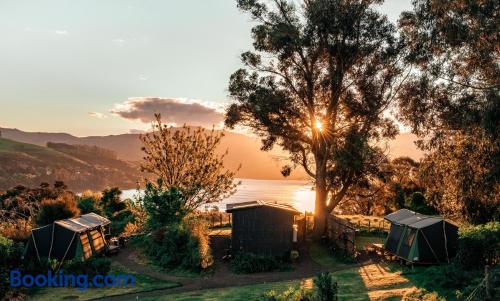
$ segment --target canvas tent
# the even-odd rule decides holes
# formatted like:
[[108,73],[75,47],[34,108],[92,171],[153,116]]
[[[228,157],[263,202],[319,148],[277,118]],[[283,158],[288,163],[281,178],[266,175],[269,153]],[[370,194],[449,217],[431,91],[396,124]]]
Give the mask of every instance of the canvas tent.
[[397,256],[402,259],[412,263],[422,263],[429,264],[443,262],[448,262],[451,257],[455,254],[456,244],[458,236],[458,227],[450,223],[441,217],[424,215],[405,209],[401,209],[384,217],[391,223],[389,234],[384,245],[384,249],[390,253]]
[[29,240],[25,250],[25,256],[35,256],[39,259],[44,257],[61,261],[72,259],[87,259],[94,255],[105,251],[106,243],[104,236],[104,227],[111,222],[107,219],[94,213],[89,213],[76,218],[55,221],[54,223],[39,228],[33,229]]

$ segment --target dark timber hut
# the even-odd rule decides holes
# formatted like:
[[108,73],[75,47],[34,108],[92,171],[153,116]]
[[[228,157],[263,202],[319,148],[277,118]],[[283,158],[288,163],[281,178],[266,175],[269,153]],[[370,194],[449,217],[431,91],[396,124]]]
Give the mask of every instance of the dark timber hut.
[[232,214],[232,234],[231,241],[233,254],[243,252],[247,252],[261,255],[278,256],[285,256],[293,249],[294,222],[295,216],[301,213],[289,205],[263,201],[255,201],[232,204],[228,204],[226,211]]
[[451,257],[455,255],[458,232],[458,227],[450,223],[441,217],[435,216],[427,216],[405,209],[401,209],[384,217],[391,223],[389,234],[384,245],[384,249],[390,253],[410,263],[417,263],[432,264],[442,262],[448,262]]
[[55,221],[54,223],[39,228],[33,229],[25,250],[25,256],[35,256],[39,259],[43,257],[60,261],[75,259],[87,259],[94,255],[104,252],[106,248],[106,243],[104,235],[104,227],[111,222],[107,219],[94,213],[89,213],[76,218]]

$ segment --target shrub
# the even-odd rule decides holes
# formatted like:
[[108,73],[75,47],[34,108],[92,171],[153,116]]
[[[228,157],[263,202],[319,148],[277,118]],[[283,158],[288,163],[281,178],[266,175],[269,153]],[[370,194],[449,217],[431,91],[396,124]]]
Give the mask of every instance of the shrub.
[[108,274],[111,268],[111,260],[107,258],[103,257],[92,257],[84,261],[76,259],[74,260],[65,261],[63,265],[63,269],[68,273],[75,274],[87,274],[91,277],[98,275],[104,275]]
[[244,274],[263,272],[277,271],[281,271],[289,269],[290,265],[286,262],[275,257],[270,256],[258,255],[251,253],[242,253],[235,256],[235,257],[231,262],[231,269],[236,273],[246,273]]
[[273,290],[264,293],[258,300],[261,301],[336,301],[337,300],[338,287],[331,274],[327,272],[318,275],[314,280],[314,289],[306,289],[299,286],[290,286],[287,290],[280,294]]
[[82,196],[79,200],[77,205],[79,209],[81,214],[94,213],[101,215],[103,214],[102,209],[99,205],[99,200],[94,197],[95,196],[89,195],[85,195],[87,196]]
[[268,292],[264,293],[262,297],[257,300],[261,301],[311,301],[315,300],[313,292],[309,290],[299,287],[289,287],[287,290],[280,294],[273,290]]
[[498,246],[500,243],[500,222],[489,222],[489,223],[481,225],[462,227],[459,232],[458,245],[458,250],[456,260],[464,269],[474,269],[483,268],[484,265],[493,265],[498,264],[500,260],[498,256]]
[[0,236],[0,296],[5,295],[10,288],[9,285],[9,276],[10,270],[21,267],[21,258],[23,249],[23,245],[21,243],[17,243],[5,237]]
[[314,283],[317,288],[317,292],[318,300],[323,301],[336,301],[337,299],[338,287],[337,282],[333,281],[333,276],[329,272],[325,272],[318,275],[316,279],[314,279]]
[[402,301],[445,301],[446,299],[442,297],[439,297],[437,293],[435,292],[430,292],[424,289],[419,289],[417,290],[411,291],[405,294],[403,297]]
[[176,224],[172,224],[167,227],[159,229],[152,234],[147,241],[147,247],[146,252],[160,267],[167,269],[174,269],[179,268],[194,271],[199,271],[207,268],[211,266],[213,262],[208,243],[208,235],[207,228],[196,221],[192,220],[187,223],[183,222]]
[[408,207],[409,209],[422,214],[430,215],[434,215],[438,213],[434,207],[430,206],[427,204],[425,196],[420,192],[415,192],[407,199]]
[[74,194],[68,192],[60,195],[55,199],[47,199],[43,200],[40,204],[40,208],[36,220],[38,225],[42,226],[50,224],[57,220],[69,218],[76,216],[78,216],[80,212],[77,206]]

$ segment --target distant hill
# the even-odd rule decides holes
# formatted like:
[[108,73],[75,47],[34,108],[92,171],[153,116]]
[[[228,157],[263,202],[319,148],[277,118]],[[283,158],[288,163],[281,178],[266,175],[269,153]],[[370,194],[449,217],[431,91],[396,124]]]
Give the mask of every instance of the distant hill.
[[[241,163],[241,168],[236,176],[241,178],[264,179],[283,179],[280,171],[286,157],[286,154],[277,149],[270,152],[264,152],[260,150],[261,144],[260,139],[237,133],[231,132],[226,132],[226,136],[222,140],[219,152],[222,153],[229,149],[229,152],[225,159],[225,166],[230,169],[236,169]],[[138,134],[129,134],[102,136],[77,137],[64,133],[52,133],[26,132],[16,129],[0,128],[3,137],[17,141],[45,146],[48,142],[72,144],[96,146],[114,151],[120,159],[130,161],[139,161],[142,159],[141,144]],[[418,161],[424,154],[414,146],[415,135],[409,134],[401,134],[396,137],[396,139],[388,143],[389,153],[392,158],[403,156],[409,156]],[[306,179],[305,173],[298,167],[291,175],[288,179]]]
[[4,138],[0,138],[0,190],[11,188],[16,185],[37,186],[44,182],[52,183],[57,180],[63,180],[69,188],[78,191],[88,189],[101,190],[107,187],[118,186],[125,188],[134,188],[139,175],[138,166],[120,159],[113,152],[97,147],[49,143],[49,147],[19,142]]

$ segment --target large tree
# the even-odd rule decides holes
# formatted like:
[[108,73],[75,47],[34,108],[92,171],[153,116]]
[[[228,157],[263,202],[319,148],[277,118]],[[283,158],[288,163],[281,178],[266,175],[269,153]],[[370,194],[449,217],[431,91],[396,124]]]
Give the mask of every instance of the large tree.
[[436,0],[414,0],[414,10],[402,14],[399,23],[401,38],[406,48],[406,62],[413,65],[415,71],[404,86],[400,95],[400,112],[403,121],[412,128],[413,132],[421,136],[420,146],[433,153],[425,161],[425,171],[434,178],[426,177],[434,202],[439,203],[442,213],[453,213],[471,222],[482,222],[500,216],[500,94],[500,46],[498,30],[500,26],[500,2],[492,0],[471,1],[467,0],[440,1]]
[[302,166],[314,182],[316,194],[315,207],[315,235],[324,234],[327,216],[339,203],[351,187],[368,176],[378,172],[378,166],[384,159],[384,153],[374,145],[377,140],[394,137],[398,130],[392,121],[384,116],[384,111],[389,108],[402,79],[400,68],[397,61],[398,47],[394,37],[395,27],[372,7],[382,1],[328,0],[306,0],[299,6],[290,1],[276,0],[269,4],[256,0],[238,0],[238,7],[249,13],[256,24],[252,30],[254,52],[244,52],[241,57],[245,67],[236,71],[230,78],[229,93],[236,102],[227,109],[226,125],[233,127],[238,124],[249,127],[262,138],[262,150],[270,150],[275,144],[288,151],[292,166],[285,166],[282,174],[287,175],[296,166]]
[[155,175],[158,180],[149,184],[167,190],[175,187],[183,194],[183,210],[189,212],[194,210],[204,203],[216,202],[220,201],[234,193],[237,184],[234,180],[235,172],[226,169],[223,162],[225,154],[219,155],[215,152],[224,134],[220,132],[206,130],[202,128],[192,128],[185,126],[181,128],[174,128],[162,123],[161,116],[157,114],[153,123],[152,131],[140,137],[143,143],[144,160],[141,166],[143,171]]

